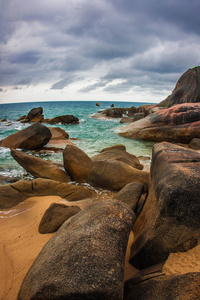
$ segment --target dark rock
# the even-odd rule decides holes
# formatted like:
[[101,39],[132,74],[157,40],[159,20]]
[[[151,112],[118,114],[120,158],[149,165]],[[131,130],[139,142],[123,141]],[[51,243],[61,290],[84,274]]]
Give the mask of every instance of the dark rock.
[[28,118],[26,117],[28,116],[24,115],[20,117],[15,121],[21,121]]
[[114,103],[113,105],[112,103],[110,107],[114,107]]
[[37,178],[37,177],[49,179],[58,181],[63,182],[70,182],[71,180],[67,174],[61,169],[51,162],[22,152],[21,151],[12,149],[11,152],[12,157],[28,172],[32,175]]
[[88,188],[80,186],[60,182],[47,179],[38,178],[32,181],[19,181],[15,183],[8,185],[4,185],[0,186],[0,209],[10,208],[18,204],[26,199],[30,197],[39,196],[45,196],[52,195],[59,196],[69,201],[73,201],[80,200],[93,197],[96,195],[96,192]]
[[12,148],[16,149],[16,148],[32,150],[40,148],[47,144],[51,137],[51,133],[49,129],[43,125],[39,123],[37,123],[15,133],[0,141],[0,146],[3,147]]
[[136,121],[141,119],[145,117],[145,114],[143,113],[135,113],[134,116],[133,121]]
[[97,161],[93,163],[93,166],[91,171],[88,177],[88,181],[91,185],[107,189],[119,191],[121,189],[127,184],[131,182],[139,182],[145,185],[145,189],[147,188],[149,177],[149,173],[144,171],[142,171],[132,167],[129,165],[123,162],[111,159],[109,160],[101,161]]
[[80,149],[74,145],[67,145],[65,148],[63,153],[64,167],[67,173],[69,174],[71,178],[77,182],[82,183],[86,182],[87,181],[87,177],[92,168],[93,163],[91,159],[87,156],[87,154]]
[[168,100],[168,105],[171,106],[176,104],[185,103],[193,103],[200,102],[200,68],[199,66],[192,69],[187,70],[180,78],[177,83],[174,90],[173,91]]
[[52,233],[58,230],[63,223],[68,219],[77,213],[81,210],[78,206],[67,206],[63,204],[56,203],[52,203],[48,209],[45,212],[40,222],[39,227],[39,231],[41,234]]
[[79,123],[79,119],[76,117],[72,115],[62,115],[64,116],[59,116],[49,119],[44,119],[43,121],[44,123],[53,124],[61,123],[62,124],[77,124]]
[[200,150],[200,137],[199,139],[197,138],[193,138],[190,143],[189,146],[190,148],[196,150]]
[[[111,159],[114,160],[121,161],[131,166],[140,170],[144,169],[143,168],[143,166],[137,158],[136,156],[129,153],[124,150],[120,150],[119,147],[113,147],[105,151],[105,150],[99,154],[96,155],[91,158],[93,162],[99,161],[103,161]],[[120,147],[121,149],[121,146]]]
[[128,112],[129,108],[111,108],[101,111],[102,114],[104,114],[109,117],[116,118],[122,118],[123,114],[126,114]]
[[69,134],[64,130],[59,127],[48,127],[52,135],[50,142],[52,140],[56,140],[69,139]]
[[39,114],[35,116],[31,119],[32,124],[33,123],[35,123],[42,122],[44,118],[44,115],[43,114]]
[[142,299],[155,300],[167,300],[171,299],[176,300],[184,300],[199,299],[200,291],[200,273],[197,272],[187,273],[188,274],[179,275],[175,274],[166,276],[162,275],[154,277],[152,273],[152,278],[148,279],[141,277],[139,282],[139,279],[135,280],[135,278],[128,280],[125,284],[125,291],[124,300]]
[[137,108],[133,106],[132,107],[128,109],[128,114],[127,112],[128,117],[133,117],[137,111]]
[[122,117],[122,120],[121,118],[120,123],[130,123],[134,121],[134,119],[132,118],[126,117]]
[[7,120],[8,119],[4,118],[0,120],[0,122],[7,122]]
[[101,153],[106,151],[115,149],[122,150],[126,151],[126,146],[122,144],[116,144],[118,145],[114,145],[103,149],[99,152]]
[[26,275],[18,295],[18,300],[41,299],[73,299],[81,300],[85,299],[102,300],[119,300],[123,299],[124,274],[124,263],[127,244],[131,228],[135,218],[134,214],[129,207],[119,201],[110,200],[106,200],[88,206],[83,210],[65,222],[44,247]]
[[135,212],[137,205],[138,202],[140,198],[144,191],[144,185],[140,183],[136,182],[131,182],[125,186],[116,194],[114,198],[123,202],[130,206],[133,211]]
[[14,177],[11,177],[3,175],[0,174],[0,182],[1,186],[3,184],[13,183],[18,181],[18,179]]
[[41,107],[36,108],[30,109],[32,110],[28,113],[27,118],[28,120],[33,122],[35,121],[32,121],[33,119],[38,117],[39,116],[44,116],[42,115],[43,113],[43,108]]
[[142,210],[133,226],[133,230],[135,239],[131,249],[131,262],[136,268],[141,269],[161,262],[167,259],[168,255],[173,252],[182,251],[186,251],[197,245],[200,235],[200,203],[199,199],[200,189],[200,175],[199,171],[200,165],[200,154],[195,151],[186,149],[179,146],[164,142],[159,144],[154,145],[153,149],[151,171],[150,190]]
[[100,102],[97,102],[96,105],[97,106],[99,107],[100,106]]

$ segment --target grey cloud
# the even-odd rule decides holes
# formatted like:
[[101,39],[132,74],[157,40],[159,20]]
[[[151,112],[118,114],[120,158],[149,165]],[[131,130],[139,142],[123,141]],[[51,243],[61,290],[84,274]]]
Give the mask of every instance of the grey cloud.
[[3,92],[3,90],[4,89],[0,88],[0,92]]
[[74,82],[75,78],[73,77],[70,78],[70,77],[66,78],[60,80],[52,85],[51,88],[52,89],[56,90],[56,89],[60,90],[64,88],[73,82]]
[[34,51],[26,51],[28,52],[17,53],[10,55],[9,60],[11,63],[24,64],[36,64],[40,57],[39,53]]

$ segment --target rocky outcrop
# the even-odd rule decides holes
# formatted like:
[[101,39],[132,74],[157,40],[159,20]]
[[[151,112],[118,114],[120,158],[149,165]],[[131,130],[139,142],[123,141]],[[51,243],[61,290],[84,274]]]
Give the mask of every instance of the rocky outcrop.
[[19,179],[15,178],[16,177],[11,177],[0,174],[0,185],[5,184],[17,182]]
[[147,276],[141,276],[140,278],[136,277],[129,280],[125,283],[125,291],[124,300],[142,299],[155,300],[166,300],[170,299],[177,300],[185,300],[198,299],[200,294],[200,284],[199,286],[200,278],[200,273],[196,272],[193,273],[189,273],[181,275],[173,275],[163,276],[165,275],[156,276],[152,273],[152,278],[148,278]]
[[200,102],[200,66],[187,70],[180,78],[177,83],[172,93],[167,100],[167,105],[170,106],[182,103],[193,103]]
[[200,238],[200,221],[199,217],[200,211],[200,203],[199,199],[200,189],[200,175],[199,171],[200,165],[200,153],[178,146],[164,142],[165,143],[156,144],[153,148],[150,187],[149,194],[145,202],[144,206],[135,223],[133,229],[135,239],[131,251],[131,263],[137,268],[141,269],[145,267],[159,263],[165,260],[171,252],[186,251],[197,245]]
[[13,207],[26,199],[30,197],[39,196],[43,196],[54,195],[59,196],[69,201],[74,201],[92,197],[95,197],[96,193],[95,191],[85,187],[60,182],[46,179],[39,178],[32,181],[27,181],[23,180],[9,185],[4,185],[0,186],[0,209],[4,209]]
[[81,183],[87,182],[87,178],[92,168],[93,163],[91,159],[87,156],[87,154],[80,149],[74,145],[67,145],[65,148],[63,153],[64,167],[66,171],[74,181]]
[[135,120],[133,118],[127,117],[122,117],[122,120],[121,118],[120,123],[131,123]]
[[144,191],[144,185],[140,183],[136,182],[132,182],[123,187],[114,197],[114,198],[123,202],[130,206],[133,211],[134,211],[135,213],[138,202]]
[[40,222],[39,227],[39,231],[41,234],[52,233],[58,230],[65,221],[77,213],[81,210],[78,206],[68,206],[63,204],[57,203],[52,203],[48,209],[45,212]]
[[128,125],[121,127],[119,134],[122,136],[132,138],[145,140],[152,141],[169,141],[185,143],[189,143],[192,138],[200,138],[200,104],[190,104],[179,104],[167,109],[162,109],[155,113],[151,114],[144,118]]
[[35,177],[38,178],[38,177],[48,179],[54,180],[62,182],[70,182],[71,180],[67,174],[60,168],[51,162],[31,155],[29,155],[21,151],[12,149],[11,152],[12,157],[28,172]]
[[49,119],[44,119],[43,121],[44,123],[53,124],[59,124],[57,123],[64,124],[77,124],[79,123],[79,119],[76,117],[72,115],[61,115],[63,116],[59,116]]
[[196,150],[200,150],[200,138],[193,138],[190,143],[189,146],[190,148]]
[[51,137],[51,133],[49,129],[43,125],[39,123],[37,123],[15,133],[0,141],[0,146],[3,147],[11,148],[15,149],[17,148],[31,150],[37,149],[42,147],[47,144]]
[[88,183],[89,183],[94,186],[112,190],[118,191],[124,187],[127,184],[131,182],[139,182],[145,185],[145,189],[147,189],[149,177],[149,173],[144,171],[142,171],[132,167],[129,165],[123,162],[111,159],[110,160],[98,161],[94,162],[93,165],[91,172],[89,174],[88,179]]
[[135,218],[134,214],[129,207],[117,200],[106,200],[88,206],[83,210],[65,222],[44,247],[28,272],[23,282],[18,296],[18,300],[41,299],[72,299],[119,300],[123,299],[124,273],[124,262],[127,244],[131,228]]
[[119,150],[126,150],[126,149],[125,145],[121,144],[116,144],[118,145],[112,145],[114,146],[107,147],[101,150],[100,153],[110,150],[118,149]]
[[137,158],[136,156],[129,153],[125,150],[121,150],[117,148],[113,148],[105,150],[102,152],[92,157],[91,158],[93,162],[99,161],[103,161],[110,160],[110,159],[123,162],[129,165],[134,168],[141,170],[143,169],[143,166]]

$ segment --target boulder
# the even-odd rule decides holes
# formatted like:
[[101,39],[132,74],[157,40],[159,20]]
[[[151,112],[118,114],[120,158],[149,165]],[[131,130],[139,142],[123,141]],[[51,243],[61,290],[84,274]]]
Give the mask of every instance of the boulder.
[[16,177],[11,177],[0,174],[0,185],[5,184],[17,182],[19,179],[15,178]]
[[0,146],[3,147],[11,148],[15,149],[17,148],[31,150],[37,149],[42,147],[47,144],[51,137],[51,133],[49,129],[43,125],[39,123],[37,123],[15,133],[0,141]]
[[145,113],[135,113],[133,119],[133,121],[136,121],[141,119],[145,117]]
[[41,299],[75,299],[80,300],[84,299],[103,300],[119,300],[123,299],[124,276],[124,263],[127,244],[129,236],[135,217],[130,208],[121,202],[116,200],[105,200],[88,206],[83,210],[65,222],[44,247],[29,270],[25,277],[18,295],[18,300]]
[[32,110],[28,113],[27,118],[29,121],[32,121],[33,119],[39,117],[37,116],[42,116],[43,112],[43,108],[41,107],[36,108],[30,109]]
[[8,185],[4,185],[0,186],[0,209],[5,209],[13,207],[26,199],[30,197],[39,196],[45,196],[52,195],[59,196],[66,200],[71,201],[81,200],[87,198],[95,197],[96,193],[94,190],[84,187],[70,184],[66,183],[62,183],[58,181],[48,180],[50,179],[37,178],[32,181],[28,181],[24,180]]
[[65,221],[77,213],[81,210],[78,206],[67,206],[63,204],[56,203],[52,203],[48,209],[45,212],[40,222],[39,227],[39,231],[41,234],[52,233],[58,230]]
[[67,145],[65,148],[63,153],[64,167],[66,171],[74,181],[81,183],[87,182],[87,177],[90,172],[92,168],[93,163],[91,159],[87,156],[87,154],[80,149],[74,145]]
[[49,161],[30,155],[18,150],[12,149],[11,152],[12,157],[28,172],[32,175],[37,178],[37,177],[49,179],[58,181],[63,182],[70,182],[71,180],[67,174],[60,168],[56,165]]
[[199,66],[192,69],[187,70],[180,78],[177,83],[171,95],[169,96],[168,101],[168,105],[170,106],[182,103],[193,103],[200,102],[200,66]]
[[147,188],[149,177],[149,173],[147,172],[136,169],[125,163],[117,160],[109,159],[111,160],[98,161],[94,161],[92,169],[88,177],[88,183],[94,186],[99,187],[106,189],[114,190],[118,191],[124,187],[127,184],[131,182],[139,182],[145,185],[145,191]]
[[58,140],[65,139],[63,140],[69,139],[69,134],[64,130],[59,127],[48,127],[52,135],[50,142],[52,140]]
[[65,124],[77,124],[79,123],[79,119],[76,117],[72,115],[61,115],[63,116],[59,116],[49,119],[44,119],[43,121],[44,123],[53,124],[58,124],[56,123]]
[[189,146],[189,148],[196,150],[200,150],[200,138],[193,138],[190,143]]
[[137,158],[136,156],[129,153],[124,150],[120,150],[119,147],[116,147],[108,149],[105,152],[105,150],[99,154],[96,155],[91,158],[93,162],[100,161],[108,160],[110,159],[114,160],[121,161],[133,167],[134,168],[141,170],[143,169],[143,166]]
[[193,104],[188,103],[184,103],[166,109],[162,109],[157,112],[153,113],[142,119],[132,123],[128,125],[123,126],[120,130],[119,134],[122,136],[131,138],[147,140],[152,141],[171,141],[175,142],[188,143],[192,138],[196,137],[200,137],[200,104],[197,103]]
[[197,245],[200,237],[200,203],[199,199],[200,189],[200,174],[199,170],[200,166],[200,153],[172,144],[164,142],[154,145],[153,149],[149,193],[142,210],[136,220],[133,229],[135,239],[131,249],[131,262],[136,268],[140,269],[165,261],[171,252],[186,251]]
[[129,108],[119,108],[111,107],[113,108],[106,109],[102,111],[101,112],[101,113],[106,115],[107,117],[118,118],[122,118],[123,114],[126,114],[128,112]]
[[32,124],[33,123],[43,122],[41,121],[44,119],[44,115],[43,114],[39,114],[35,116],[31,119]]
[[118,149],[121,150],[126,150],[126,146],[122,144],[118,144],[116,145],[112,145],[114,146],[107,147],[101,150],[100,153],[104,152],[108,150]]
[[137,108],[133,106],[128,109],[128,114],[127,112],[128,117],[133,117],[137,111]]
[[131,123],[135,120],[133,118],[127,117],[122,117],[122,120],[121,118],[120,123]]
[[122,188],[114,197],[114,198],[123,202],[130,206],[133,211],[134,211],[135,213],[138,202],[144,191],[144,185],[141,183],[135,182],[131,182]]
[[125,291],[124,300],[142,299],[155,300],[166,300],[170,299],[177,300],[184,300],[199,299],[200,291],[200,284],[199,286],[200,278],[200,273],[196,272],[193,272],[181,275],[176,275],[178,274],[163,276],[165,275],[156,276],[152,273],[152,278],[146,278],[146,276],[142,276],[139,278],[132,278],[125,283]]
[[100,106],[100,102],[97,102],[96,105],[97,106],[99,107]]

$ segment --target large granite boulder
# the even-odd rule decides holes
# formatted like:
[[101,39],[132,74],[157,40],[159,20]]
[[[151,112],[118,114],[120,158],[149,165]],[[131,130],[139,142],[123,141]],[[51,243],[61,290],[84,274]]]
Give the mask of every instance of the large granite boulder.
[[53,124],[58,124],[56,123],[65,124],[77,124],[79,123],[79,119],[76,117],[72,115],[64,115],[60,116],[57,116],[53,118],[49,119],[44,119],[43,121],[44,123]]
[[145,171],[142,171],[132,167],[127,164],[123,162],[111,159],[110,160],[98,161],[94,162],[93,165],[92,169],[88,177],[88,183],[89,183],[94,186],[99,187],[106,189],[114,190],[118,191],[124,187],[127,184],[131,182],[139,182],[143,184],[144,184],[146,191],[147,189],[149,177],[149,173]]
[[35,118],[37,118],[37,117],[42,115],[43,113],[43,108],[41,107],[37,107],[39,108],[35,108],[31,109],[31,112],[30,110],[27,116],[27,118],[30,122],[31,121]]
[[59,196],[66,200],[71,201],[81,200],[87,198],[95,197],[96,193],[94,190],[81,186],[74,185],[66,183],[62,183],[57,181],[46,179],[38,178],[31,181],[22,180],[12,184],[0,186],[0,209],[4,209],[13,207],[26,199],[30,197],[39,196],[45,196],[52,195]]
[[60,168],[56,165],[49,161],[30,155],[27,154],[21,151],[12,148],[11,153],[12,157],[28,172],[35,177],[38,178],[38,177],[43,178],[54,180],[62,182],[70,182],[71,180],[67,174]]
[[177,274],[165,276],[164,275],[156,276],[152,273],[152,278],[146,278],[146,276],[141,276],[141,278],[132,278],[125,283],[125,291],[124,300],[142,299],[155,300],[167,300],[171,299],[176,300],[184,300],[199,299],[200,291],[200,273],[196,272],[189,273],[181,275],[177,275]]
[[188,103],[184,103],[166,109],[162,109],[157,112],[153,113],[142,119],[125,126],[121,127],[119,134],[125,137],[145,140],[152,141],[169,141],[186,143],[190,142],[192,138],[200,138],[200,104],[197,103],[193,104]]
[[129,153],[125,150],[123,150],[116,148],[113,148],[105,150],[102,152],[92,157],[91,158],[93,162],[99,161],[103,161],[111,159],[123,162],[131,166],[140,170],[144,169],[143,168],[143,166],[135,155]]
[[39,232],[42,234],[48,233],[52,233],[58,230],[65,221],[77,213],[81,210],[78,206],[68,206],[64,204],[56,203],[52,203],[49,207],[45,212],[40,222],[39,227]]
[[42,147],[47,144],[51,137],[51,133],[49,129],[43,125],[39,123],[37,123],[15,133],[0,141],[0,146],[3,147],[11,148],[15,149],[17,148],[31,150],[37,149]]
[[64,150],[63,153],[64,167],[66,171],[74,181],[81,183],[87,182],[87,178],[92,168],[93,163],[91,159],[87,156],[87,154],[80,149],[74,145],[67,145]]
[[200,102],[200,66],[196,67],[188,70],[181,76],[176,85],[175,88],[170,96],[169,96],[167,105],[171,106],[176,104],[185,103],[193,103]]
[[141,183],[135,182],[131,182],[125,186],[116,194],[114,198],[123,202],[130,206],[133,211],[135,212],[138,202],[144,191],[144,185]]
[[65,222],[44,247],[26,275],[18,295],[18,300],[41,299],[71,299],[83,300],[87,299],[96,300],[123,300],[124,274],[124,262],[128,239],[135,217],[131,209],[122,202],[115,200],[105,200],[86,207],[86,208]]
[[131,249],[131,263],[137,268],[141,269],[161,262],[165,260],[171,252],[186,251],[197,245],[200,239],[200,183],[200,153],[169,143],[164,142],[154,145],[153,148],[149,194],[143,208],[134,225],[133,230],[135,239]]

